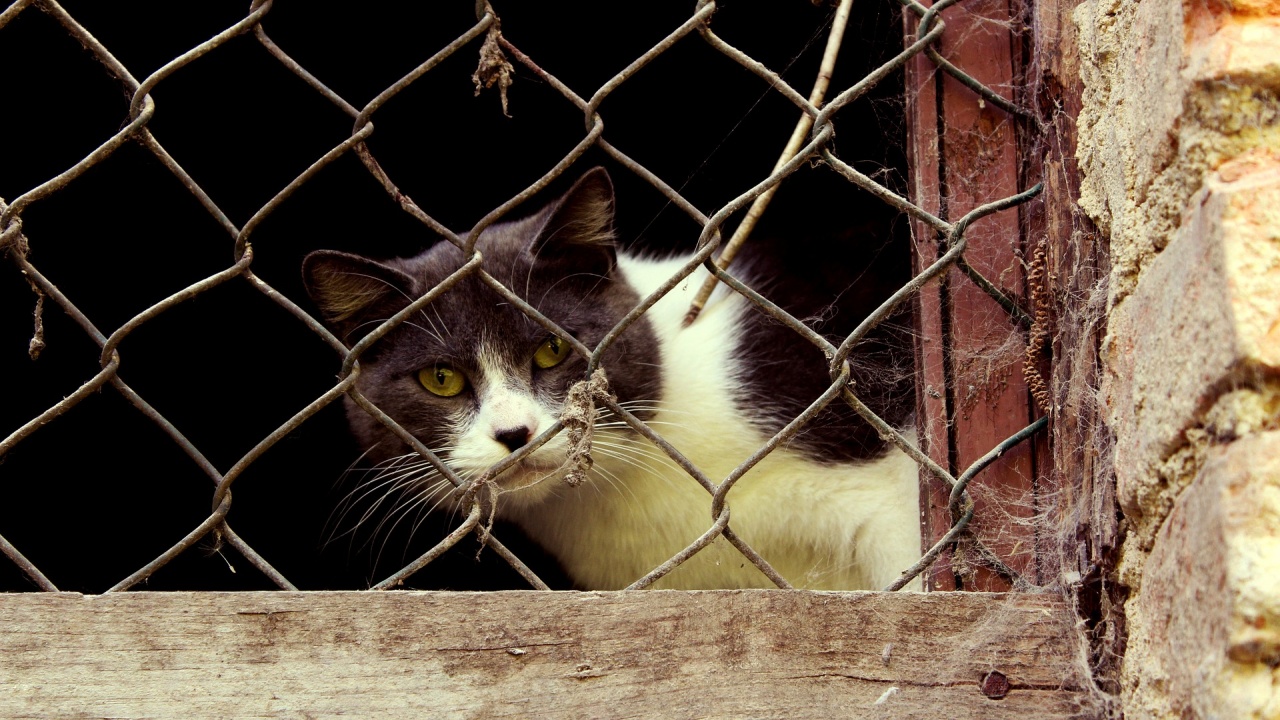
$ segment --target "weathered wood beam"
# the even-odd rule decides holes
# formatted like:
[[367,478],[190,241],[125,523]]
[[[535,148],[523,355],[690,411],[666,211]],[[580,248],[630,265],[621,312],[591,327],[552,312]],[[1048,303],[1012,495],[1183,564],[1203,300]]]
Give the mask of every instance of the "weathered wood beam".
[[[1058,598],[1044,595],[960,593],[821,593],[797,591],[628,592],[520,592],[122,593],[103,596],[43,593],[0,595],[0,717],[328,717],[341,715],[426,717],[729,717],[1060,718],[1090,715],[1079,671],[1079,646],[1070,609]],[[1008,679],[1002,700],[984,695],[982,680],[994,671]],[[999,676],[991,676],[986,692],[1000,689]]]

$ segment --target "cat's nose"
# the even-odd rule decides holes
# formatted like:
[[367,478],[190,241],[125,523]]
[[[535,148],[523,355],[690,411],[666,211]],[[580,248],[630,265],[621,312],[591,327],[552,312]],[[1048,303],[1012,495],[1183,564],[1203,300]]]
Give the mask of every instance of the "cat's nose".
[[523,426],[495,431],[494,438],[509,449],[509,451],[514,452],[518,450],[526,444],[531,439],[532,433],[530,429]]

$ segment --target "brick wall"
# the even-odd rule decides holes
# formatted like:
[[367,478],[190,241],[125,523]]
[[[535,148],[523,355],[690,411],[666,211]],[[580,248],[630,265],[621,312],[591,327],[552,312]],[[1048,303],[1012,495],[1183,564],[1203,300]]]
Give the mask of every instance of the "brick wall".
[[1114,437],[1118,497],[1128,525],[1119,574],[1130,593],[1126,606],[1129,636],[1122,674],[1122,705],[1128,717],[1280,718],[1280,99],[1280,3],[1275,0],[1188,0],[1184,2],[1086,0],[1075,9],[1084,93],[1077,154],[1082,173],[1081,208],[1110,236],[1112,267],[1102,396]]

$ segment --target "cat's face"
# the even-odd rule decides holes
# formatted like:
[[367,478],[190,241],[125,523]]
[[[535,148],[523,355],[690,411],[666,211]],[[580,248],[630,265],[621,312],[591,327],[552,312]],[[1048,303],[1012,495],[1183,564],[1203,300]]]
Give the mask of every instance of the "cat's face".
[[[416,313],[363,354],[357,388],[465,478],[476,476],[554,425],[570,385],[583,379],[588,361],[501,296],[477,274],[471,274]],[[587,173],[569,192],[529,218],[487,228],[476,243],[486,272],[591,349],[641,299],[618,275],[611,229],[613,194],[607,175],[599,169]],[[380,262],[344,253],[318,251],[305,258],[306,287],[335,333],[349,344],[449,277],[464,261],[461,251],[442,241],[417,257]],[[352,429],[375,463],[381,463],[391,486],[448,499],[450,486],[402,441],[348,398],[347,409]],[[660,389],[658,349],[650,327],[642,317],[611,346],[602,360],[612,391],[622,403],[657,400]],[[505,492],[502,502],[532,503],[561,489],[567,441],[563,432],[496,479]]]

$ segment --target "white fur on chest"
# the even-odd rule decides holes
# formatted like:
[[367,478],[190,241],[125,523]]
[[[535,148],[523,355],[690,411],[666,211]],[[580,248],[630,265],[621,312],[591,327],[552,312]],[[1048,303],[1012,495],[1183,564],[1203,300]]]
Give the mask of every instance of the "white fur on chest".
[[[827,589],[880,589],[916,560],[920,553],[917,468],[900,450],[866,463],[819,463],[781,446],[739,480],[728,495],[732,528],[796,587]],[[560,560],[582,586],[600,589],[623,588],[698,538],[712,526],[711,495],[674,463],[647,457],[642,464],[597,452],[594,460],[611,480],[562,489],[541,502],[513,509],[513,518]],[[701,268],[651,308],[648,316],[660,344],[663,397],[650,425],[717,484],[768,440],[733,404],[738,381],[733,356],[741,341],[739,314],[753,311],[742,297],[720,288],[696,323],[682,329],[681,320],[707,273]],[[722,537],[657,583],[656,587],[690,589],[774,586],[771,582]],[[619,256],[619,268],[643,297],[674,274],[685,259],[655,261]],[[648,454],[661,455],[661,451],[643,438],[635,440]]]

